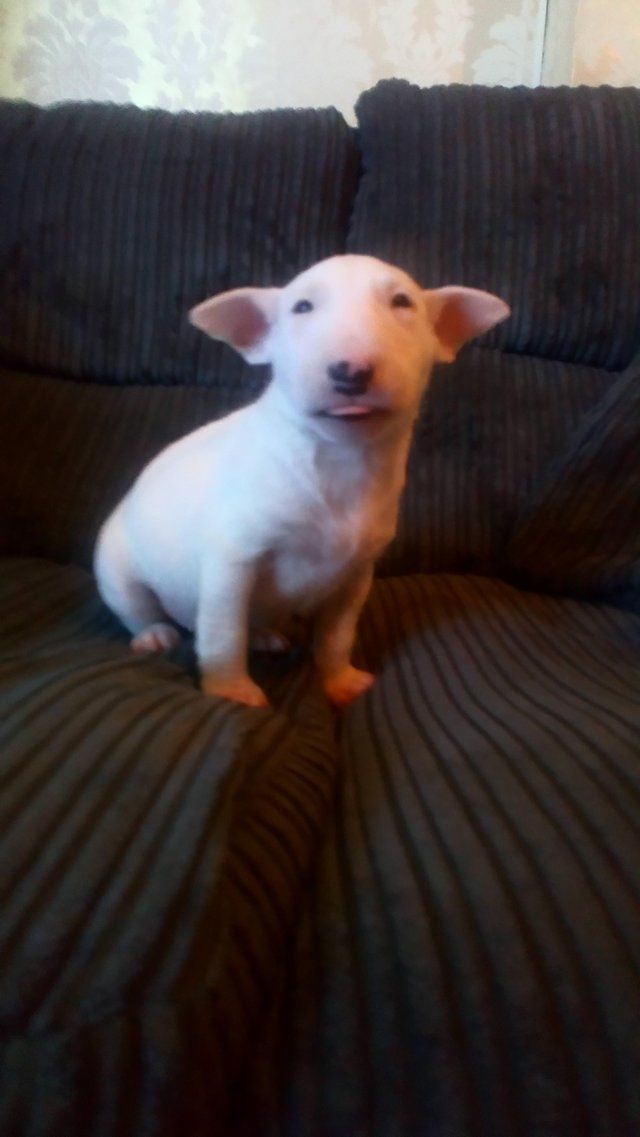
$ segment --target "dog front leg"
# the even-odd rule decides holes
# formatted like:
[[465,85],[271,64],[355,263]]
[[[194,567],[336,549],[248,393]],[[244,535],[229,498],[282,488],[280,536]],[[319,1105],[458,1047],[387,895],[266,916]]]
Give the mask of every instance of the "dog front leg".
[[208,695],[216,695],[251,706],[268,706],[268,701],[264,693],[248,674],[248,631],[250,598],[256,575],[255,565],[251,562],[237,562],[216,549],[214,554],[207,557],[202,574],[196,626],[196,650],[201,676],[201,690]]
[[373,685],[374,677],[371,673],[352,667],[351,659],[358,619],[369,592],[373,574],[372,565],[352,577],[322,606],[317,615],[314,628],[314,658],[319,671],[323,688],[330,702],[338,707],[345,707]]

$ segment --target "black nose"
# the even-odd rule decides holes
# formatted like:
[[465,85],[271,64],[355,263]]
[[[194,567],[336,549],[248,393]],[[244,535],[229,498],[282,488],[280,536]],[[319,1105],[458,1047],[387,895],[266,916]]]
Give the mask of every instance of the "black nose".
[[328,365],[327,372],[338,394],[359,395],[364,393],[373,378],[374,370],[372,365],[352,369],[351,365],[347,359]]

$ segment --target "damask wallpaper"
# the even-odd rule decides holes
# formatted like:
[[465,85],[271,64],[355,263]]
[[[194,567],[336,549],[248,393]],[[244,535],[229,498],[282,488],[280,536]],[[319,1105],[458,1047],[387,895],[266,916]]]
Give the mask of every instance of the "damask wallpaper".
[[42,102],[72,97],[129,100],[141,105],[242,110],[271,106],[336,104],[348,115],[360,91],[383,76],[400,75],[421,83],[460,81],[534,84],[538,79],[544,28],[544,0],[323,0],[321,4],[292,0],[3,0],[4,44],[0,66],[0,91]]
[[[357,95],[379,78],[396,74],[423,84],[458,81],[509,85],[545,82],[640,83],[640,5],[637,0],[323,0],[319,5],[307,0],[0,0],[0,94],[46,103],[67,98],[109,99],[170,108],[245,110],[272,106],[336,104],[349,118]],[[551,80],[544,73],[545,36],[550,28],[568,41]],[[549,13],[555,7],[558,18],[550,25]]]

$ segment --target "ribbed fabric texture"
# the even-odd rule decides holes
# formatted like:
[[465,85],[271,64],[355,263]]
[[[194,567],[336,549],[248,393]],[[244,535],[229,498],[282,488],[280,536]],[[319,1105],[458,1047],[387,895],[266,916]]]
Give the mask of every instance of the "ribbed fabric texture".
[[344,723],[341,789],[292,954],[284,964],[284,990],[246,1084],[255,1090],[242,1134],[290,1137],[634,1137],[640,1121],[640,882],[640,620],[616,609],[526,594],[495,581],[471,577],[416,577],[379,581],[361,627],[365,660],[381,670],[374,691],[350,708]]
[[272,667],[266,684],[278,710],[256,712],[199,694],[188,672],[170,661],[132,655],[118,626],[98,602],[91,579],[82,571],[6,557],[0,563],[0,747],[2,751],[0,817],[0,959],[0,1131],[3,1137],[97,1135],[115,1137],[224,1133],[228,1103],[272,992],[272,986],[325,825],[337,768],[331,712],[303,668],[288,678]]
[[[382,573],[413,571],[497,571],[505,538],[549,464],[566,448],[572,429],[611,385],[612,377],[603,371],[508,355],[495,351],[471,349],[454,365],[437,369],[415,433],[397,538],[379,566]],[[0,551],[20,555],[38,555],[89,566],[98,528],[146,463],[168,443],[247,399],[247,390],[141,387],[114,388],[0,371]]]
[[406,268],[427,287],[456,283],[492,290],[512,304],[513,316],[489,337],[488,342],[528,354],[614,368],[627,366],[640,343],[637,304],[640,287],[638,204],[640,196],[640,90],[604,88],[506,89],[456,86],[421,89],[401,80],[388,80],[362,95],[356,106],[364,167],[350,229],[349,251],[372,253]]
[[610,388],[593,410],[581,420],[572,438],[550,470],[546,471],[515,524],[513,536],[505,551],[506,570],[522,585],[558,591],[615,597],[622,603],[631,604],[640,612],[640,361],[636,361]]
[[359,163],[355,134],[335,110],[286,110],[243,115],[179,114],[100,104],[62,104],[49,109],[0,101],[0,168],[5,172],[0,185],[0,269],[4,283],[0,307],[0,362],[21,368],[100,382],[243,384],[255,390],[258,374],[222,345],[215,345],[186,322],[188,308],[211,294],[242,285],[279,285],[321,258],[344,251],[348,218],[355,191]]
[[407,483],[401,506],[397,537],[379,565],[380,573],[470,571],[492,574],[498,571],[505,539],[550,463],[563,452],[574,428],[608,391],[614,378],[606,371],[472,347],[461,354],[455,364],[436,368],[416,429],[408,466]]
[[134,386],[118,387],[83,383],[0,369],[0,552],[13,555],[33,555],[90,566],[96,537],[101,525],[147,463],[166,445],[213,418],[236,408],[249,394],[242,387],[213,389],[190,387]]

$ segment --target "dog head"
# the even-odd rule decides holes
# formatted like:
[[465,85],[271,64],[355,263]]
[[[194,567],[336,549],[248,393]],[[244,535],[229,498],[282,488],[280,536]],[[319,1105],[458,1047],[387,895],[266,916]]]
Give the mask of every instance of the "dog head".
[[304,416],[323,434],[350,429],[367,430],[399,417],[414,416],[434,363],[452,361],[463,344],[509,316],[508,304],[490,293],[456,286],[424,291],[402,270],[369,256],[347,255],[328,258],[303,272],[284,288],[242,288],[207,299],[189,312],[190,321],[212,337],[229,343],[251,363],[271,363],[274,384],[298,414]]

